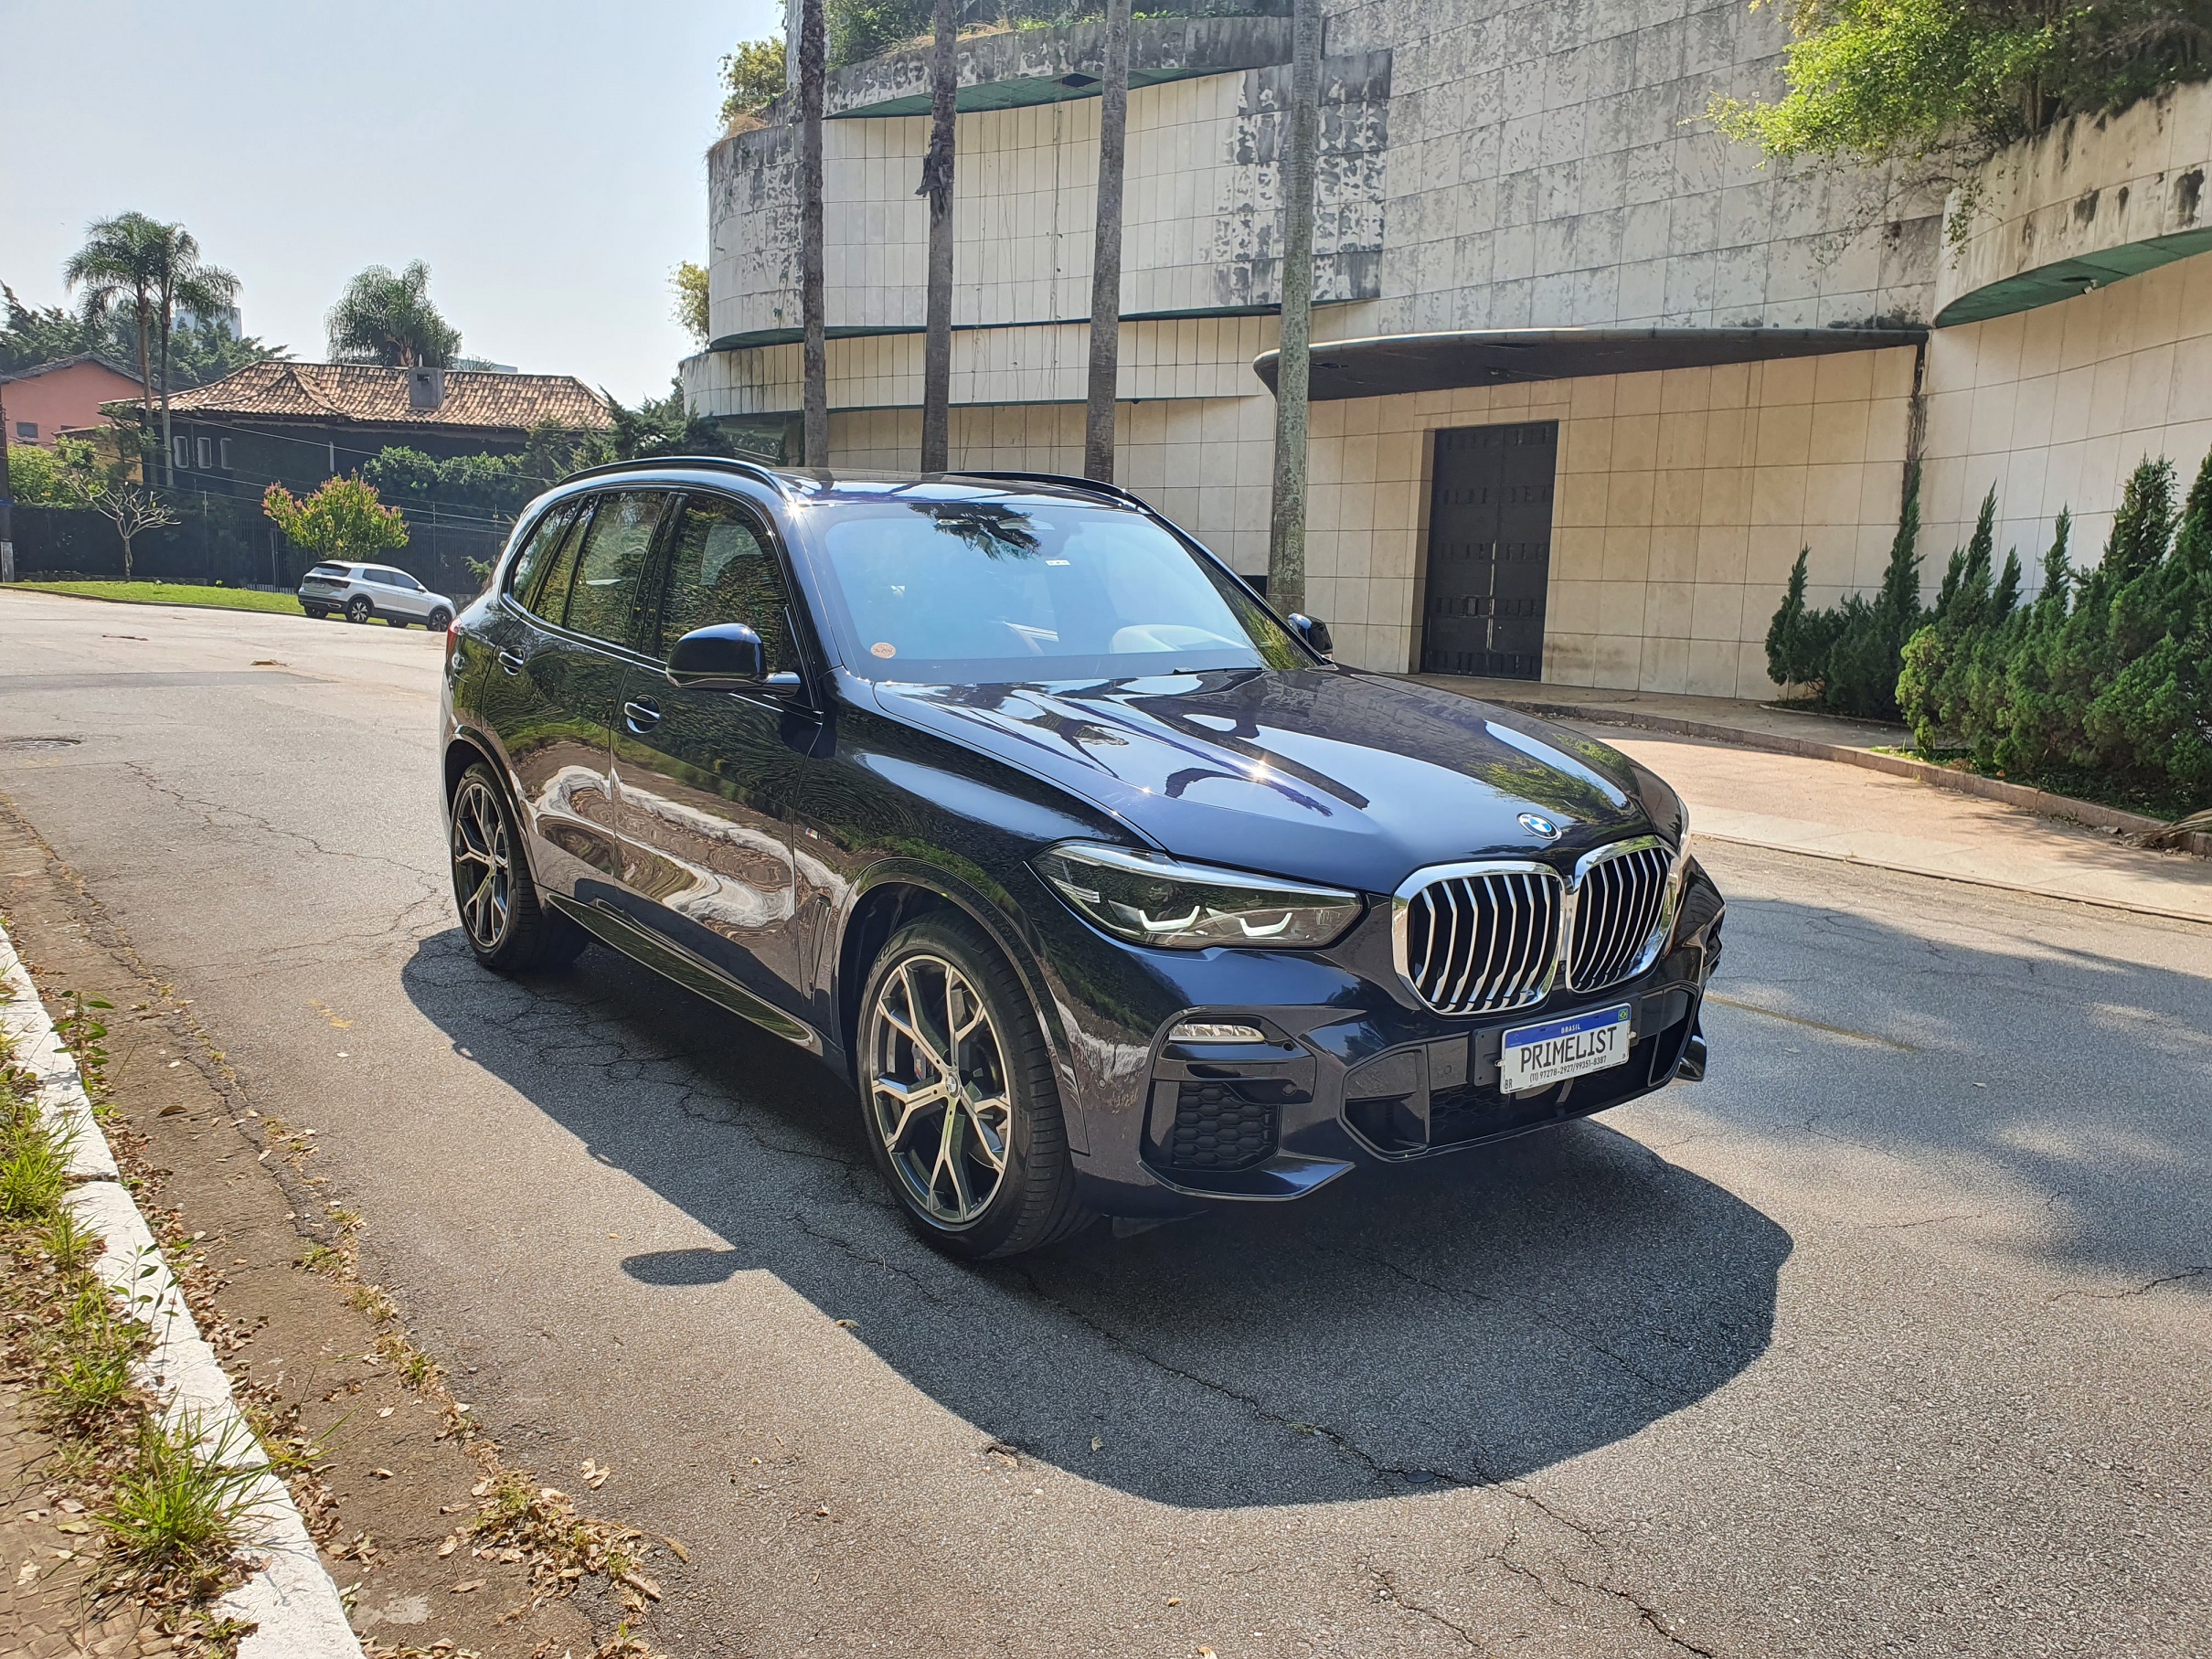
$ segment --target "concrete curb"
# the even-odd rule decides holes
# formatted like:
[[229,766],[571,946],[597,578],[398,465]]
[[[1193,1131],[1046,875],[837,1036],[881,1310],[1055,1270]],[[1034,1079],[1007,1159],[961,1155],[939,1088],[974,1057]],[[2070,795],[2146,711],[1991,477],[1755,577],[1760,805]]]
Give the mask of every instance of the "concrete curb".
[[[1682,718],[1635,712],[1618,705],[1577,703],[1547,698],[1513,698],[1510,707],[1545,718],[1619,726],[1696,738],[1735,747],[1845,763],[2012,805],[2046,816],[2142,836],[2171,828],[2164,821],[1940,765],[1909,757]],[[2194,833],[2182,838],[2181,851],[2212,858],[2212,834]]]
[[303,1520],[235,1402],[227,1374],[200,1334],[98,1126],[73,1058],[63,1045],[13,943],[0,929],[0,1028],[17,1047],[17,1064],[35,1075],[39,1110],[57,1131],[72,1138],[71,1174],[80,1180],[66,1200],[74,1213],[102,1238],[106,1247],[95,1268],[154,1334],[154,1347],[140,1367],[140,1380],[161,1400],[164,1425],[193,1432],[207,1453],[233,1469],[262,1471],[247,1490],[246,1530],[250,1547],[265,1558],[260,1568],[216,1605],[218,1616],[256,1622],[257,1629],[239,1644],[239,1659],[361,1659],[362,1651]]

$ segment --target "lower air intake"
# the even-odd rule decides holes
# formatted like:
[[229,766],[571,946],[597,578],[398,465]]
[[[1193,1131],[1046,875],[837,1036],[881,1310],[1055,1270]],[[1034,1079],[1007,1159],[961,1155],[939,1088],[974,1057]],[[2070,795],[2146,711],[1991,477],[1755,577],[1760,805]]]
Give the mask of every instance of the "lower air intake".
[[1167,1163],[1173,1169],[1229,1171],[1246,1169],[1266,1161],[1275,1151],[1278,1130],[1278,1106],[1247,1100],[1232,1083],[1185,1081],[1178,1087],[1175,1118],[1165,1146]]

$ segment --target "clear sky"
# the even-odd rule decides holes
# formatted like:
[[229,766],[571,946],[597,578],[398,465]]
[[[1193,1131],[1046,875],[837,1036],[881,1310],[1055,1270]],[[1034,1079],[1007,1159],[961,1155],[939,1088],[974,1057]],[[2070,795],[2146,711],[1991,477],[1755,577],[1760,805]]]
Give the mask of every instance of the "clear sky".
[[379,0],[344,6],[325,0],[203,0],[158,5],[143,0],[0,0],[0,276],[29,304],[63,303],[60,267],[91,220],[133,208],[188,226],[208,260],[239,275],[245,329],[310,361],[324,355],[323,317],[349,276],[366,265],[428,261],[432,299],[463,335],[463,351],[535,372],[569,372],[630,402],[664,391],[689,340],[671,317],[670,269],[706,253],[705,150],[718,134],[718,60],[736,43],[780,30],[777,0]]

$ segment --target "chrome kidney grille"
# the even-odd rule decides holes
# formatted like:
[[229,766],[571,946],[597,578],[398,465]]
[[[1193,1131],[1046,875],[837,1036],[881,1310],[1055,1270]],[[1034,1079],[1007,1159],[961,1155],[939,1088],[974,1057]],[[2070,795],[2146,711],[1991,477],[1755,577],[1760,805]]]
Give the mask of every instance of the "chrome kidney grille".
[[1561,975],[1573,990],[1599,990],[1647,968],[1670,910],[1675,852],[1655,836],[1643,836],[1598,849],[1579,860],[1570,881],[1547,865],[1502,860],[1425,870],[1398,890],[1393,942],[1399,973],[1422,1001],[1437,1012],[1454,1015],[1507,1011],[1544,1001]]
[[1569,982],[1577,989],[1596,989],[1615,983],[1640,968],[1663,915],[1674,855],[1663,845],[1631,843],[1603,851],[1584,866],[1577,888],[1572,938],[1568,966]]
[[1400,969],[1421,998],[1440,1012],[1461,1013],[1513,1008],[1540,1000],[1551,987],[1562,907],[1562,885],[1557,871],[1527,865],[1441,877],[1420,888],[1403,908]]

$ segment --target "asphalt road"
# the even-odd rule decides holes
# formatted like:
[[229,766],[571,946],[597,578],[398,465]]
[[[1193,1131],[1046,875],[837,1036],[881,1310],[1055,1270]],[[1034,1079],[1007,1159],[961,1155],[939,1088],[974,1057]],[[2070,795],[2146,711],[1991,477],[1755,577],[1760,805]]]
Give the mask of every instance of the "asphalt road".
[[616,1471],[601,1502],[689,1546],[655,1627],[681,1654],[1108,1655],[2174,1654],[2211,1650],[2212,929],[1732,845],[1706,854],[1732,903],[1708,1082],[1508,1146],[1345,1182],[1297,1207],[1241,1209],[1116,1241],[1103,1228],[1026,1262],[956,1267],[909,1239],[865,1164],[848,1098],[807,1059],[595,949],[568,975],[513,985],[476,971],[452,920],[434,805],[434,638],[281,618],[136,609],[0,593],[0,784],[197,1008],[259,1104],[316,1130],[334,1195],[367,1214],[366,1254],[426,1345],[471,1368],[472,1404],[516,1456],[555,1472],[594,1456]]

